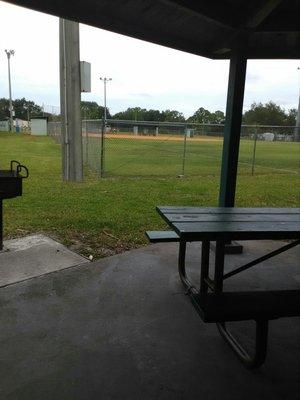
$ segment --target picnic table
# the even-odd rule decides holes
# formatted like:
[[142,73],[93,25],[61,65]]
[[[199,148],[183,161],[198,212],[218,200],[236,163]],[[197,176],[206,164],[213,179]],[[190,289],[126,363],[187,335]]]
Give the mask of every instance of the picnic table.
[[[246,366],[250,368],[255,368],[261,365],[265,361],[267,347],[268,325],[268,320],[284,317],[300,315],[300,290],[232,292],[223,292],[223,281],[299,244],[300,240],[300,208],[270,208],[188,207],[158,206],[157,211],[170,227],[172,231],[156,232],[147,232],[151,242],[179,241],[179,248],[178,267],[181,280],[196,309],[204,322],[216,322],[222,336],[227,342]],[[289,240],[285,245],[229,272],[224,273],[224,264],[226,245],[233,240],[264,240],[269,239]],[[226,327],[226,321],[254,320],[256,324],[256,335],[254,356],[250,355]],[[192,284],[186,273],[185,264],[186,242],[202,241],[200,283],[198,289]],[[215,252],[213,278],[209,270],[211,251],[211,242],[215,242]]]

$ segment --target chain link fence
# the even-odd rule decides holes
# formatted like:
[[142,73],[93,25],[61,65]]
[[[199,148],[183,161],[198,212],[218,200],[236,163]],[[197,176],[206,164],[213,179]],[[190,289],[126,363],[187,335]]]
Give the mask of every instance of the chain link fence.
[[[88,167],[106,177],[122,176],[133,177],[152,177],[216,175],[220,173],[224,125],[216,124],[173,123],[150,121],[140,121],[108,120],[105,130],[102,120],[82,120],[83,155],[84,162]],[[239,164],[239,174],[253,174],[257,172],[270,172],[270,168],[276,173],[299,173],[299,163],[297,155],[298,144],[294,142],[294,136],[295,128],[290,126],[258,126],[242,125]],[[49,133],[57,142],[61,144],[61,130],[60,121],[49,122]]]

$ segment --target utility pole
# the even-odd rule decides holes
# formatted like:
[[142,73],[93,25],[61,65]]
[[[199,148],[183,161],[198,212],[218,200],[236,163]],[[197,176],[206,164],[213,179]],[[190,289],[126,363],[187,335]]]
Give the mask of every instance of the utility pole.
[[103,81],[104,85],[104,125],[106,129],[107,121],[107,116],[106,99],[106,88],[107,82],[112,80],[112,78],[108,78],[104,77],[105,78],[100,77],[100,80]]
[[107,116],[106,97],[106,88],[107,82],[112,80],[112,78],[108,78],[104,77],[105,78],[100,77],[100,80],[103,81],[104,85],[104,115],[102,127],[101,138],[101,157],[100,161],[101,165],[100,171],[101,177],[104,177],[105,171],[105,136],[107,125]]
[[60,18],[59,23],[60,62],[60,91],[61,113],[62,141],[62,176],[64,181],[74,181],[79,182],[83,180],[82,134],[81,125],[81,114],[80,105],[81,93],[80,72],[79,49],[79,23]]
[[24,106],[24,108],[27,112],[27,118],[28,130],[30,130],[30,107],[28,106]]
[[10,57],[15,54],[15,51],[13,50],[8,50],[6,49],[5,51],[7,56],[8,62],[8,69],[9,87],[9,104],[10,122],[10,130],[12,133],[13,129],[13,110],[12,101],[11,82],[10,63]]

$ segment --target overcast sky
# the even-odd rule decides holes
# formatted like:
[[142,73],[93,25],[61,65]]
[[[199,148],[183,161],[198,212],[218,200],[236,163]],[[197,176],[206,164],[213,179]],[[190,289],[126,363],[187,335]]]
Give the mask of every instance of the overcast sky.
[[[80,59],[92,63],[92,93],[82,94],[82,100],[103,102],[103,87],[99,79],[100,75],[113,78],[108,87],[108,106],[113,113],[135,106],[158,109],[175,109],[184,113],[186,117],[190,116],[201,106],[212,111],[225,109],[229,62],[225,61],[215,61],[170,49],[84,25],[80,25]],[[0,97],[8,97],[7,59],[3,49],[15,49],[15,55],[11,61],[13,99],[23,97],[41,104],[59,106],[58,32],[58,19],[51,16],[8,4],[0,1]],[[299,60],[281,60],[263,61],[253,60],[248,63],[244,108],[248,109],[253,102],[265,102],[272,100],[286,109],[298,107],[298,102],[300,80],[297,68],[300,64]]]

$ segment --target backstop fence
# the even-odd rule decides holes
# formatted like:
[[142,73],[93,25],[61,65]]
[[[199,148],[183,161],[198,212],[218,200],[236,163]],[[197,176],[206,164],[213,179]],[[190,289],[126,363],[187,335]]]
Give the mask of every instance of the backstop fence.
[[[102,120],[82,120],[83,162],[91,169],[99,173],[103,177],[126,176],[138,177],[155,176],[159,177],[176,176],[214,175],[219,173],[223,141],[224,125],[217,124],[174,123],[151,121],[139,121],[117,120],[108,120],[105,128]],[[287,126],[264,126],[242,125],[239,164],[239,173],[252,174],[259,170],[260,172],[274,170],[274,173],[299,173],[299,164],[293,157],[289,157],[290,151],[294,154],[296,148],[299,144],[294,143],[295,127]],[[48,132],[57,142],[61,144],[61,126],[59,121],[53,121],[48,123]]]

